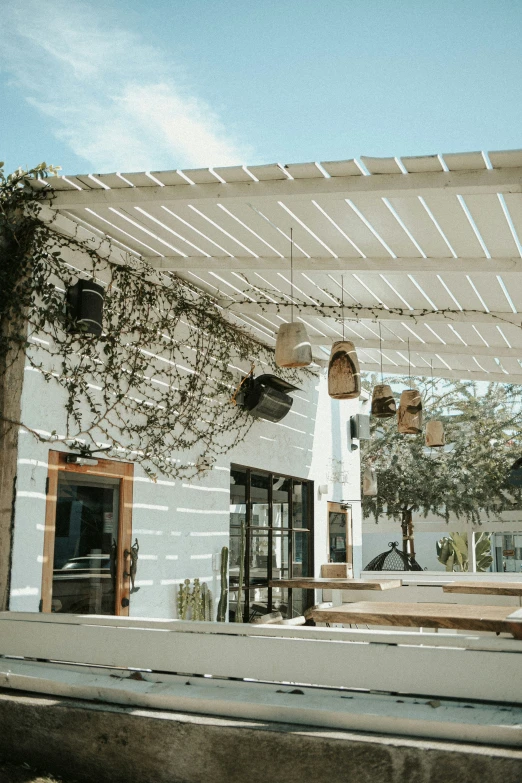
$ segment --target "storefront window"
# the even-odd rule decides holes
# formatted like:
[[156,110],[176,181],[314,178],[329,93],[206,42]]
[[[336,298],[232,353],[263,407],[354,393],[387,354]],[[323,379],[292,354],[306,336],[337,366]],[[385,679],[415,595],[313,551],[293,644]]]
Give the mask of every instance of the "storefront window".
[[491,541],[492,549],[492,554],[494,554],[493,570],[499,572],[522,573],[522,532],[513,532],[511,533],[499,533],[493,534]]
[[245,556],[243,586],[244,621],[277,610],[285,617],[295,616],[305,611],[306,591],[269,588],[269,582],[273,579],[311,575],[313,538],[312,495],[313,483],[280,475],[232,465],[231,472],[230,539],[230,568],[229,575],[231,619],[234,619],[237,605],[242,530],[245,537]]

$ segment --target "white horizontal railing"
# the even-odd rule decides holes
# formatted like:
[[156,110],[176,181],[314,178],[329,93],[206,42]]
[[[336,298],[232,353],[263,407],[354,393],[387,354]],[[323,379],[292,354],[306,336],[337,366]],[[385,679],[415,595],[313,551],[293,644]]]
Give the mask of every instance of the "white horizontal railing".
[[327,628],[243,625],[139,618],[122,618],[99,616],[49,615],[34,613],[0,613],[0,655],[86,665],[191,675],[332,687],[359,690],[500,702],[522,701],[522,693],[513,686],[520,678],[522,640],[466,634],[426,633]]

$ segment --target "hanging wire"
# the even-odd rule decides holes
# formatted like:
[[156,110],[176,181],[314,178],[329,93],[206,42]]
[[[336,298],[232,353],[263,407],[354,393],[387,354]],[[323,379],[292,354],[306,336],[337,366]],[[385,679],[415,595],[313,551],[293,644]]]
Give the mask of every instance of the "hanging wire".
[[380,364],[381,382],[381,386],[383,383],[383,363],[382,344],[381,323],[380,321],[378,322],[379,330],[380,353]]
[[293,228],[290,228],[290,267],[291,289],[291,322],[294,323],[294,301],[293,270]]
[[345,323],[344,302],[344,275],[341,276],[342,284],[341,282],[342,292],[342,326],[343,342],[345,339]]
[[408,357],[408,367],[409,385],[411,389],[411,367],[410,346],[410,341],[408,337],[407,341]]

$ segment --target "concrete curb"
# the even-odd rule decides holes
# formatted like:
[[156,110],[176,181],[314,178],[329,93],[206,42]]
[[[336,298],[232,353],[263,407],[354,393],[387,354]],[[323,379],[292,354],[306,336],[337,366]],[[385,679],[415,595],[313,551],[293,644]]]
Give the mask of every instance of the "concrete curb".
[[486,780],[490,783],[519,783],[522,779],[522,750],[442,742],[424,741],[340,731],[330,731],[294,725],[237,720],[141,709],[0,690],[0,755],[13,762],[23,762],[61,776],[69,776],[86,783],[267,783],[277,780],[286,783],[445,783],[469,783]]

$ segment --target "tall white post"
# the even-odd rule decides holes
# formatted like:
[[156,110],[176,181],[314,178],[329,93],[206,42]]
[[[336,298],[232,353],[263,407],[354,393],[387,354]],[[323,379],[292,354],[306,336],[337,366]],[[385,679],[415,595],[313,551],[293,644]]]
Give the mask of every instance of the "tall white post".
[[473,527],[473,523],[469,521],[468,526],[468,571],[476,574],[477,568],[476,560],[475,541],[475,533]]

